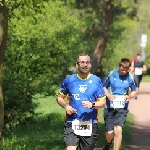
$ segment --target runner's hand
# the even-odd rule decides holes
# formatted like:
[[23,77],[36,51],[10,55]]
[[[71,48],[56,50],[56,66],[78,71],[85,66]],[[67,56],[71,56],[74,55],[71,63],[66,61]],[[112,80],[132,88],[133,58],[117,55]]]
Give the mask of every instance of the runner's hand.
[[107,96],[109,100],[113,100],[117,97],[114,95],[108,94],[110,95]]
[[127,95],[125,95],[125,100],[128,101],[132,98],[131,97]]
[[68,115],[69,114],[70,115],[74,113],[77,113],[77,110],[73,108],[69,105],[67,105],[66,104],[65,109]]
[[82,101],[82,106],[86,108],[92,108],[92,103],[88,101]]

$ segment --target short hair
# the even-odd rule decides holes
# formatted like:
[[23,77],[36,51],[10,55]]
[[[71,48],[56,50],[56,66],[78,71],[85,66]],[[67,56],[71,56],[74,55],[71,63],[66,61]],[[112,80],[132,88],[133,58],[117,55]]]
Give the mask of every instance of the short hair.
[[126,68],[129,68],[131,65],[131,63],[129,59],[127,58],[122,58],[119,63],[120,68],[122,66]]
[[91,57],[87,54],[80,54],[77,58],[77,63],[79,61],[79,57],[82,56],[87,56]]
[[138,53],[136,56],[140,56],[142,55]]

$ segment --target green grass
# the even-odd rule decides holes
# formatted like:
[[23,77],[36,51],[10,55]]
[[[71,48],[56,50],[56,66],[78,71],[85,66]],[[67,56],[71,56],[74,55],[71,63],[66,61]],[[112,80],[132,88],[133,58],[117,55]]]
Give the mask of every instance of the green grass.
[[[63,125],[65,117],[65,113],[64,109],[59,106],[56,102],[55,98],[53,97],[46,97],[48,98],[43,98],[38,100],[37,103],[39,103],[39,107],[36,110],[37,113],[39,113],[35,119],[28,124],[27,125],[23,125],[19,127],[16,129],[11,130],[3,139],[3,150],[65,150],[65,146],[63,140]],[[125,125],[123,130],[123,134],[122,149],[123,149],[130,143],[131,139],[131,132],[129,126],[133,121],[133,117],[130,113],[127,118],[127,121]],[[101,148],[102,148],[105,141],[105,131],[104,127],[103,114],[102,110],[99,110],[99,116],[98,114],[99,120],[99,133],[97,145],[96,147]]]
[[143,82],[150,82],[150,75],[144,75],[142,81]]
[[55,98],[51,97],[40,99],[36,102],[40,104],[38,109],[35,112],[40,113],[34,120],[27,125],[23,125],[17,129],[11,130],[7,136],[3,138],[3,150],[62,150],[66,147],[64,147],[63,138],[63,126],[65,113],[64,109],[63,109],[56,103]]

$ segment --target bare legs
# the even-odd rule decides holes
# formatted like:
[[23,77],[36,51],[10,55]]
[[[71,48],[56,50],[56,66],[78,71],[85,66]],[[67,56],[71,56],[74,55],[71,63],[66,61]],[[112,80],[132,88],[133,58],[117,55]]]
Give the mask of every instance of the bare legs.
[[77,146],[67,146],[66,150],[76,150]]
[[114,150],[119,150],[121,145],[122,137],[122,127],[117,125],[117,126],[114,127]]
[[114,131],[112,130],[113,131],[109,131],[105,133],[106,137],[106,139],[107,143],[111,143],[114,138],[114,148],[112,149],[116,150],[119,150],[121,145],[122,137],[122,127],[117,125],[114,126]]

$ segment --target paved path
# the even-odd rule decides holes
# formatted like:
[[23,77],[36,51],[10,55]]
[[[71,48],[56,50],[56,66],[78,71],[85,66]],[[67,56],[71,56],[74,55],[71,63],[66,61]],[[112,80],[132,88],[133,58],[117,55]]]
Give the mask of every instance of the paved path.
[[[150,81],[149,83],[145,82],[142,82],[140,86],[140,92],[137,100],[133,99],[130,101],[129,108],[129,112],[133,114],[135,117],[134,123],[131,127],[132,135],[132,139],[131,143],[127,149],[125,150],[150,150]],[[103,150],[100,148],[96,148],[93,150]]]
[[142,82],[140,86],[140,92],[137,100],[134,100],[134,99],[130,101],[129,108],[130,113],[132,113],[135,117],[134,125],[131,126],[132,132],[132,137],[131,146],[130,144],[128,150],[150,150],[150,81],[149,83],[145,82]]

